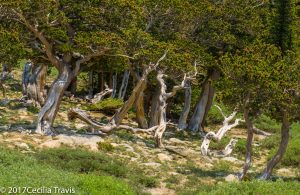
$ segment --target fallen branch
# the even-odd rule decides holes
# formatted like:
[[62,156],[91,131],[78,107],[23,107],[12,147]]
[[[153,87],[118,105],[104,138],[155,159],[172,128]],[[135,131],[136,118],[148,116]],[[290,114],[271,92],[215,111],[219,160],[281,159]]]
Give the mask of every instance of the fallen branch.
[[73,120],[77,118],[83,121],[92,127],[93,132],[94,134],[95,128],[103,133],[109,133],[113,131],[114,130],[124,129],[130,131],[134,133],[142,133],[153,134],[154,130],[158,127],[156,126],[152,127],[148,129],[143,129],[132,127],[125,125],[116,125],[109,123],[108,124],[100,123],[94,120],[84,111],[77,108],[73,108],[69,110],[68,114],[68,118],[69,120]]

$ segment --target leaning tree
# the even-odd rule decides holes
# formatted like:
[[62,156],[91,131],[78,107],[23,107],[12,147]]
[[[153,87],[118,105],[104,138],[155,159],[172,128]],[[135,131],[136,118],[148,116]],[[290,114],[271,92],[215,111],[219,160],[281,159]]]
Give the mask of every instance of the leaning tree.
[[43,58],[49,61],[53,67],[57,69],[59,73],[58,76],[52,84],[45,102],[38,116],[37,127],[37,132],[43,134],[53,134],[52,125],[58,110],[64,92],[72,81],[75,79],[82,67],[87,65],[90,60],[99,56],[120,54],[120,49],[122,44],[122,40],[120,34],[121,29],[127,28],[130,23],[134,23],[134,14],[136,10],[134,1],[91,1],[87,2],[59,1],[53,1],[49,0],[45,1],[12,1],[1,1],[1,21],[8,22],[12,25],[14,25],[12,29],[22,41],[24,45],[34,52],[43,54]]

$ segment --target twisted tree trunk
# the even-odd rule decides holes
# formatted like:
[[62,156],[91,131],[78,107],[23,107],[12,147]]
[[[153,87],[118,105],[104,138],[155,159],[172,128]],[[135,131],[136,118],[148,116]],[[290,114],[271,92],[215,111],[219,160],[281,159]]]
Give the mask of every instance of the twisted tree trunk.
[[278,149],[276,153],[273,157],[267,164],[267,165],[262,174],[259,178],[265,180],[270,178],[273,169],[279,162],[282,158],[286,151],[289,139],[289,135],[290,123],[288,117],[288,115],[286,111],[284,111],[282,119],[281,134],[281,141]]
[[55,134],[54,133],[52,126],[56,115],[57,114],[60,103],[65,90],[66,90],[72,80],[75,76],[74,72],[71,69],[68,65],[61,65],[60,70],[59,76],[58,77],[53,83],[48,93],[48,95],[47,99],[38,116],[37,127],[36,132],[40,134],[51,135]]
[[31,76],[30,75],[29,81],[27,87],[27,94],[29,98],[33,100],[40,106],[41,106],[45,103],[45,99],[47,95],[44,88],[46,83],[46,79],[47,67],[46,65],[42,65],[37,67],[33,70],[33,72]]

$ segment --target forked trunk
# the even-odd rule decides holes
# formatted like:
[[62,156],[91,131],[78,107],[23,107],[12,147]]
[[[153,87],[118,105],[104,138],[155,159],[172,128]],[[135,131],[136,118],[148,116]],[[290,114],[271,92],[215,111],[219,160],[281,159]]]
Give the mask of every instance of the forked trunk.
[[[145,87],[149,73],[153,71],[156,68],[157,64],[161,61],[157,61],[159,62],[154,66],[151,65],[143,71],[143,75],[142,76],[138,81],[133,90],[129,98],[113,117],[111,121],[112,124],[119,126],[127,113],[129,110],[132,107],[136,100],[145,89]],[[164,55],[161,59],[163,59]]]
[[59,106],[61,102],[62,97],[65,91],[74,77],[74,73],[68,65],[62,65],[61,68],[58,78],[54,81],[48,93],[48,95],[47,99],[38,116],[37,127],[36,132],[40,134],[50,135],[54,134],[52,127],[55,117],[58,111]]
[[253,124],[249,116],[249,110],[248,105],[245,105],[244,108],[244,117],[247,128],[247,138],[246,149],[245,162],[242,170],[240,174],[239,175],[239,180],[242,180],[245,176],[251,165],[252,161],[252,144],[253,140],[254,130]]
[[281,141],[278,149],[276,153],[273,157],[267,164],[267,165],[262,174],[259,178],[265,180],[270,178],[273,169],[279,162],[282,158],[286,151],[289,139],[289,135],[290,123],[288,119],[287,113],[288,112],[284,111],[282,119],[281,136]]
[[183,111],[181,113],[178,124],[178,128],[182,130],[186,129],[187,125],[187,118],[190,110],[191,102],[191,95],[192,93],[190,81],[188,81],[186,82],[185,91],[185,98]]
[[44,88],[46,83],[46,79],[47,67],[46,65],[42,65],[40,66],[36,67],[29,79],[28,85],[27,88],[27,94],[29,98],[33,100],[40,106],[44,105],[45,101],[45,99],[47,95]]

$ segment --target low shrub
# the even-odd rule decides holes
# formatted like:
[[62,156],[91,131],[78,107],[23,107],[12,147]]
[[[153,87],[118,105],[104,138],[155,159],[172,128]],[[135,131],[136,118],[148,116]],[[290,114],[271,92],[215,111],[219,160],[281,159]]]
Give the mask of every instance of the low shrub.
[[258,128],[265,131],[273,133],[278,132],[279,132],[281,128],[281,124],[275,120],[270,118],[269,116],[263,114],[261,115],[257,118],[258,119],[254,121],[254,125]]
[[178,193],[184,195],[195,194],[210,194],[214,195],[214,194],[218,195],[243,194],[295,194],[300,194],[300,183],[295,181],[293,182],[284,182],[280,180],[275,182],[259,181],[254,181],[234,182],[215,185],[199,185],[200,187],[199,188],[195,190],[191,189],[186,189],[182,191]]
[[101,111],[107,114],[114,114],[118,108],[119,108],[124,104],[123,100],[119,99],[107,98],[102,101],[98,102],[99,103],[89,105],[86,109],[92,111]]

